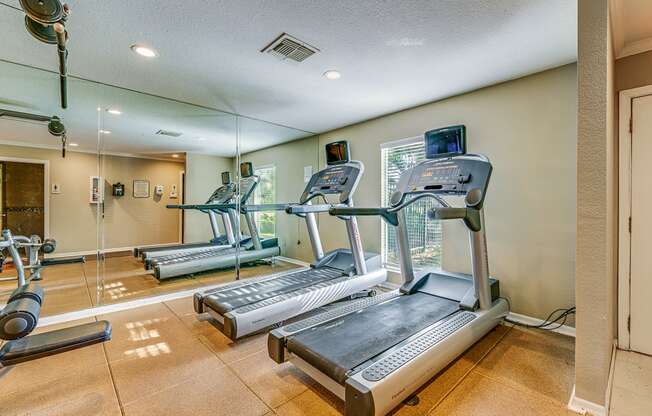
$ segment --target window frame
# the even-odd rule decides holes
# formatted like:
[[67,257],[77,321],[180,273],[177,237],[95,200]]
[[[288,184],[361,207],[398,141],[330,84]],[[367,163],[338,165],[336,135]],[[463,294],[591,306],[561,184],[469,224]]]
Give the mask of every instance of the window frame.
[[[380,206],[383,206],[389,199],[390,195],[386,195],[387,183],[388,179],[387,176],[385,158],[384,152],[397,147],[414,145],[419,143],[423,143],[423,136],[414,136],[401,139],[380,143],[380,164],[381,172]],[[390,271],[400,273],[400,264],[388,263],[389,247],[388,235],[389,225],[382,219],[380,223],[381,247],[381,261],[384,267]]]
[[[273,201],[270,203],[275,203],[277,198],[277,166],[273,163],[253,167],[254,169],[254,175],[259,176],[259,186],[261,176],[258,172],[262,170],[271,169],[273,172],[272,191],[273,189]],[[277,216],[275,211],[272,214],[274,218],[274,233],[271,235],[262,233],[261,225],[259,218],[262,212],[255,212],[254,215],[254,220],[258,229],[259,234],[261,238],[275,238],[277,234]],[[254,193],[254,204],[258,204],[262,203],[257,200],[258,192],[260,188],[257,187]]]

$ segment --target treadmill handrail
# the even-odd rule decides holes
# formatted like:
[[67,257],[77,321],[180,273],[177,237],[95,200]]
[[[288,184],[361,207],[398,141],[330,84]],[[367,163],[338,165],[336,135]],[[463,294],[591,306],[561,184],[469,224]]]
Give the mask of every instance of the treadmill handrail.
[[315,204],[317,205],[309,204],[289,204],[285,211],[289,214],[303,214],[312,213],[329,212],[329,210],[338,205],[332,204]]
[[206,210],[216,210],[221,211],[231,209],[236,209],[237,205],[234,203],[227,203],[223,204],[170,204],[166,205],[166,208],[174,209],[195,210],[205,211]]
[[329,214],[335,216],[380,216],[391,225],[398,226],[398,220],[396,212],[390,208],[384,207],[374,207],[370,208],[364,207],[334,207],[329,210]]
[[254,212],[277,211],[285,211],[288,204],[258,204],[254,205],[241,205],[241,210],[244,212]]
[[445,207],[448,208],[449,206],[440,196],[433,193],[424,193],[415,196],[396,206],[392,207],[360,207],[334,206],[329,210],[329,214],[335,216],[381,216],[385,221],[394,226],[398,226],[397,212],[403,209],[421,199],[426,198],[433,198]]

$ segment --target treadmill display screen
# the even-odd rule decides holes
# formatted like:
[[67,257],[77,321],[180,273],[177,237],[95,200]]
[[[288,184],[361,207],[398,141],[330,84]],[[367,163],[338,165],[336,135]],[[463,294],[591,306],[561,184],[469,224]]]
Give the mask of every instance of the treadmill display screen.
[[242,178],[246,178],[254,175],[253,166],[251,162],[242,162],[240,166],[240,174]]
[[221,175],[222,184],[225,185],[231,183],[231,176],[230,172],[226,171],[228,172],[222,172]]
[[457,155],[462,155],[466,153],[466,133],[464,125],[458,125],[429,131],[424,134],[426,153],[426,158],[431,159],[451,157]]
[[326,145],[326,152],[327,164],[330,165],[342,164],[346,163],[350,161],[349,148],[348,142],[344,140],[335,142]]

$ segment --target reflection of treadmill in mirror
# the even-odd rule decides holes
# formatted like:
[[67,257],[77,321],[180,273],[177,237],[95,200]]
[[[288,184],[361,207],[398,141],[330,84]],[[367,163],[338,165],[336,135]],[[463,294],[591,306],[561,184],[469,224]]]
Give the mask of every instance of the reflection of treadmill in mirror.
[[[326,212],[334,206],[352,206],[354,194],[364,169],[362,162],[349,160],[347,143],[343,141],[326,145],[327,166],[312,175],[298,203],[245,206],[244,211],[261,211],[282,210],[305,219],[315,261],[310,267],[228,284],[206,292],[195,294],[194,306],[197,313],[208,312],[223,325],[221,329],[228,337],[234,340],[327,304],[365,291],[385,281],[388,272],[382,267],[380,254],[364,252],[355,217],[340,217],[345,223],[350,248],[339,248],[324,254],[315,215]],[[337,198],[337,204],[329,203],[326,197]],[[317,198],[324,200],[322,204],[311,204]]]
[[[204,211],[209,217],[213,238],[208,242],[164,245],[134,248],[134,256],[140,258],[145,263],[145,267],[149,269],[151,260],[161,256],[182,255],[186,255],[205,250],[207,248],[229,247],[233,245],[235,241],[233,223],[233,219],[229,212],[217,212],[206,210]],[[236,186],[231,180],[231,175],[228,171],[221,174],[222,185],[216,189],[207,201],[208,204],[221,204],[230,202],[234,197],[236,190]],[[218,225],[218,215],[222,219],[225,233],[221,234]]]
[[[465,154],[465,126],[454,126],[425,132],[426,160],[403,172],[387,208],[333,208],[330,215],[377,215],[396,228],[403,284],[399,290],[384,293],[370,299],[356,300],[274,330],[268,337],[268,353],[278,364],[288,360],[345,401],[345,416],[378,416],[387,414],[498,324],[508,312],[507,302],[499,296],[498,280],[490,279],[484,227],[483,205],[493,166],[485,156]],[[472,265],[472,275],[435,270],[413,271],[409,232],[413,225],[426,222],[426,214],[429,219],[461,221],[469,233]],[[428,207],[415,208],[412,204],[425,198],[438,202]],[[464,207],[451,207],[446,200],[464,198]]]
[[[234,245],[211,247],[191,254],[179,256],[162,256],[152,259],[149,265],[157,279],[162,280],[178,276],[234,267],[236,263],[236,254],[239,250],[238,257],[240,264],[256,263],[280,255],[280,250],[277,238],[260,238],[255,221],[253,212],[241,211],[249,228],[249,236],[241,239],[238,251]],[[249,161],[240,165],[241,178],[239,182],[240,200],[240,207],[244,206],[253,196],[254,191],[259,182],[259,177],[253,174],[253,166]],[[171,208],[190,209],[228,214],[235,228],[239,222],[237,216],[238,205],[232,201],[227,203],[216,203],[200,205],[167,205]]]

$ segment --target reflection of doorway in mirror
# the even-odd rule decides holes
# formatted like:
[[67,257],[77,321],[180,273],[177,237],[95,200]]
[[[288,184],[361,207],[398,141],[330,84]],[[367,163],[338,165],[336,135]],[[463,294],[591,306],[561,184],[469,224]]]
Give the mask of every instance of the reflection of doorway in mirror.
[[1,177],[0,186],[0,224],[2,229],[9,228],[14,235],[38,235],[45,239],[46,212],[45,165],[41,163],[35,163],[11,161],[0,161],[0,173]]

